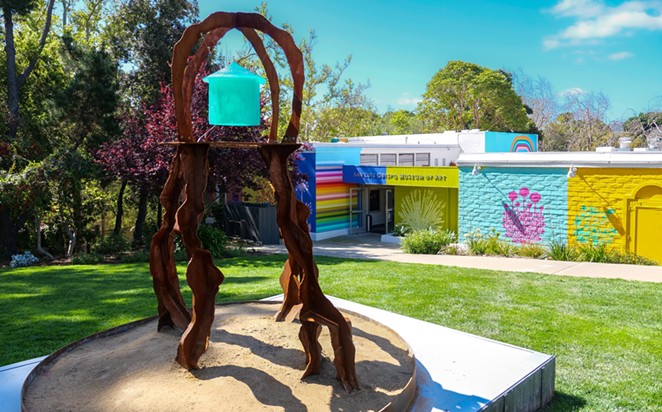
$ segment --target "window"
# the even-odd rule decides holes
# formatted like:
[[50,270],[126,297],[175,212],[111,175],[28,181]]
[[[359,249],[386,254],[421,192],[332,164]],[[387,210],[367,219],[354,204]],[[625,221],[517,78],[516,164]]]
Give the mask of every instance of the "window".
[[428,153],[417,153],[415,156],[415,166],[430,166],[430,154]]
[[378,165],[378,155],[376,154],[361,154],[360,157],[360,164],[363,166],[374,166]]
[[396,154],[381,154],[380,156],[380,160],[379,164],[381,165],[388,166],[396,166]]
[[414,166],[414,154],[410,153],[403,153],[398,155],[398,165],[401,166]]

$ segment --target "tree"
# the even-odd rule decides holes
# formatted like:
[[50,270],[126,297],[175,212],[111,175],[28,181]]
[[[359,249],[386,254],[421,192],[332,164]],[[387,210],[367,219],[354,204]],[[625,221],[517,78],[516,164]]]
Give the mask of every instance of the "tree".
[[570,143],[573,139],[574,127],[573,123],[574,119],[572,113],[562,113],[552,122],[548,123],[544,131],[545,138],[541,142],[540,150],[548,152],[562,152],[570,150]]
[[381,129],[381,117],[374,111],[369,109],[358,107],[332,107],[323,109],[316,113],[316,123],[311,126],[311,133],[308,135],[318,141],[328,141],[333,138],[338,137],[366,136],[379,134]]
[[406,110],[400,110],[396,111],[389,111],[384,114],[382,119],[384,132],[389,135],[416,134],[423,132],[423,125],[421,121],[414,112]]
[[119,100],[118,91],[118,64],[107,52],[74,43],[70,37],[65,36],[63,53],[68,73],[73,73],[69,82],[55,96],[57,110],[55,114],[59,122],[58,134],[60,142],[57,163],[60,170],[55,198],[59,204],[57,218],[69,240],[68,255],[72,254],[87,242],[87,226],[91,222],[90,217],[84,210],[85,188],[83,181],[99,174],[90,154],[97,150],[102,142],[115,140],[119,134],[119,126],[116,114]]
[[[127,70],[123,86],[128,92],[125,96],[125,102],[129,108],[127,116],[139,116],[134,110],[151,107],[160,99],[161,87],[170,81],[170,64],[173,46],[179,39],[184,30],[197,19],[198,11],[197,1],[175,0],[121,0],[118,12],[110,19],[106,29],[106,35],[111,43],[114,56],[122,62]],[[142,184],[135,189],[139,192],[139,210],[134,231],[135,245],[142,243],[142,228],[144,227],[148,200],[151,190],[150,184],[142,179],[129,180],[134,184]],[[118,202],[118,216],[122,216],[119,209],[122,203]]]
[[[15,33],[16,17],[25,23],[21,26],[27,29],[31,28],[29,20],[33,12],[42,3],[36,0],[17,1],[1,0],[0,5],[3,15],[3,26],[5,59],[3,63],[7,74],[6,91],[6,132],[0,139],[2,150],[0,177],[0,186],[3,190],[0,194],[0,249],[4,249],[4,253],[12,254],[17,251],[18,232],[42,202],[32,202],[24,206],[21,199],[27,194],[29,199],[42,198],[44,186],[36,181],[28,188],[30,179],[43,175],[43,171],[39,165],[22,156],[20,148],[24,143],[17,140],[21,118],[20,104],[21,90],[25,88],[28,79],[35,69],[46,44],[50,29],[54,0],[49,0],[45,8],[45,17],[41,22],[39,41],[34,48],[23,50],[24,55],[17,54],[17,41]],[[24,66],[19,74],[19,61]]]
[[16,47],[14,33],[14,17],[17,16],[25,17],[40,3],[36,0],[15,1],[17,0],[0,0],[0,6],[3,12],[4,24],[5,61],[7,77],[7,97],[8,119],[8,136],[10,141],[16,139],[20,119],[19,96],[20,90],[34,69],[40,54],[46,44],[46,40],[51,26],[51,17],[55,0],[49,0],[46,9],[46,16],[39,44],[36,50],[32,51],[31,55],[25,68],[18,75]]
[[595,150],[596,147],[605,145],[612,146],[616,143],[616,138],[611,131],[607,123],[606,114],[610,106],[610,102],[607,96],[601,93],[588,92],[577,90],[565,94],[565,102],[564,106],[566,111],[572,114],[572,137],[570,141],[568,149],[575,151]]
[[483,130],[528,132],[534,127],[527,116],[526,109],[520,97],[515,93],[510,75],[503,71],[496,71],[471,63],[459,61],[451,61],[434,75],[428,84],[422,100],[418,107],[418,113],[427,131],[434,132],[446,130],[456,130],[477,128]]
[[170,81],[170,64],[173,46],[179,39],[185,29],[197,19],[198,11],[197,1],[175,0],[121,0],[118,12],[110,20],[106,31],[114,54],[125,66],[128,71],[125,87],[130,91],[130,102],[138,107],[142,101],[149,106],[159,99],[160,88],[162,84]]
[[607,121],[606,114],[610,106],[609,98],[602,93],[587,92],[579,89],[564,93],[563,113],[556,117],[554,121],[547,123],[544,130],[544,138],[541,145],[541,151],[591,151],[600,146],[615,146],[618,136],[613,129],[614,124]]
[[[171,86],[163,84],[160,93],[161,99],[151,106],[127,112],[124,119],[124,130],[122,138],[114,142],[102,145],[96,154],[97,161],[105,168],[123,182],[126,181],[140,188],[139,215],[134,232],[134,246],[138,247],[142,245],[147,201],[147,197],[158,194],[166,180],[173,153],[173,147],[162,143],[177,141],[177,130],[174,109],[174,102]],[[265,175],[264,163],[255,149],[241,149],[217,148],[209,152],[210,168],[208,189],[213,190],[219,186],[221,191],[244,186],[252,186],[254,176]],[[211,127],[207,121],[208,89],[201,79],[209,73],[203,68],[195,80],[192,98],[192,119],[195,136],[199,136],[205,141],[260,141],[264,126],[250,127]]]
[[529,116],[539,130],[545,130],[546,127],[557,118],[559,110],[559,104],[556,92],[549,81],[545,78],[540,76],[535,78],[526,75],[521,69],[513,73],[513,82],[515,90],[522,100],[525,105],[530,108],[531,112]]
[[[41,163],[35,162],[31,162],[20,168],[20,172],[0,170],[0,236],[2,240],[0,247],[0,256],[4,257],[16,253],[18,246],[18,232],[34,214],[36,210],[43,209],[49,203],[48,180]],[[0,151],[4,152],[2,147]]]
[[627,136],[632,137],[632,147],[648,147],[655,150],[662,150],[662,111],[651,111],[646,113],[641,113],[636,116],[632,116],[623,123],[623,130]]

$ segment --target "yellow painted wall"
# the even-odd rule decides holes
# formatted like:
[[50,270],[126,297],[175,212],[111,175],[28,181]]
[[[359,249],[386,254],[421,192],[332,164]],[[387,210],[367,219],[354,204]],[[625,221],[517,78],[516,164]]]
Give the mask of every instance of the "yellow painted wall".
[[[411,205],[412,201],[419,204],[421,199],[424,203],[418,205],[423,210],[432,206],[436,203],[444,206],[441,218],[442,223],[440,229],[446,229],[457,233],[458,229],[458,190],[450,188],[405,187],[395,187],[394,199],[395,219],[395,224],[402,224],[404,214],[406,211],[406,203]],[[409,201],[405,200],[409,197]]]
[[[591,240],[595,244],[603,243],[609,247],[623,252],[634,251],[628,243],[626,234],[632,229],[628,219],[627,200],[633,198],[640,189],[648,185],[662,187],[662,169],[592,168],[579,168],[575,177],[568,179],[568,244],[573,245]],[[662,247],[659,248],[662,256]]]
[[436,167],[420,167],[398,166],[386,166],[386,185],[397,186],[423,187],[454,188],[459,188],[459,170],[456,166]]

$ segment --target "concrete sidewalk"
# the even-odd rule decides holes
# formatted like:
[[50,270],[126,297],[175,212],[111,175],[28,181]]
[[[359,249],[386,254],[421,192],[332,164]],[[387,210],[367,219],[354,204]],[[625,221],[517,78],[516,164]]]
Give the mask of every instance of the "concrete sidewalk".
[[[529,272],[581,277],[606,278],[631,280],[651,282],[662,282],[662,266],[651,266],[581,262],[573,262],[520,258],[514,258],[479,256],[423,255],[406,254],[401,251],[399,245],[380,242],[379,234],[361,234],[346,236],[315,242],[313,247],[315,255],[360,259],[385,260],[398,262],[428,264],[504,271]],[[269,253],[287,253],[283,244],[249,247],[249,251],[253,249],[258,252]]]

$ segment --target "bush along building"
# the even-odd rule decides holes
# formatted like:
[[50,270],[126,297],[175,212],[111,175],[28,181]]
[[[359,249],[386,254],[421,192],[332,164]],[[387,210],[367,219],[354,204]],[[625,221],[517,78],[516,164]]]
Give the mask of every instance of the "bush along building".
[[536,243],[548,245],[554,242],[571,246],[589,244],[624,253],[632,253],[662,262],[662,186],[662,152],[627,148],[601,148],[594,152],[537,152],[537,135],[489,132],[472,130],[437,134],[358,137],[332,143],[315,143],[300,156],[299,167],[308,180],[297,187],[297,195],[310,209],[309,225],[313,240],[363,232],[390,233],[398,223],[414,228],[434,227],[456,232],[460,241],[477,232],[487,235],[498,234],[500,239],[517,244]]

